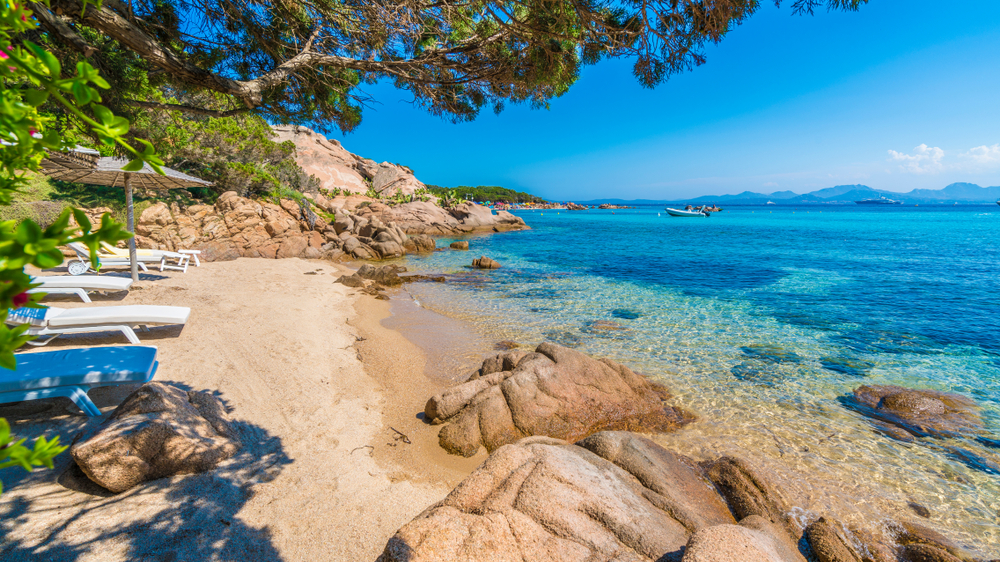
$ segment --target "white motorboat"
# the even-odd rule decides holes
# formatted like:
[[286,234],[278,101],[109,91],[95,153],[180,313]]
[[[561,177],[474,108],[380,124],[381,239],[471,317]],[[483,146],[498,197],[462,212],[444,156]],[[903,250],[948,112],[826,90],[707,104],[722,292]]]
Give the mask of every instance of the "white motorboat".
[[669,208],[665,208],[666,212],[671,216],[678,217],[707,217],[711,214],[701,208],[688,211],[689,210],[681,210]]

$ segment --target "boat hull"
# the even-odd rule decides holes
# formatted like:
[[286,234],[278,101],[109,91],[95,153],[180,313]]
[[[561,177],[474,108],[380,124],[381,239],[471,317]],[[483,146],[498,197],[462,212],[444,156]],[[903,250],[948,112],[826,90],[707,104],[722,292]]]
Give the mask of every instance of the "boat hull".
[[710,216],[706,213],[694,211],[686,211],[668,208],[664,209],[670,216],[679,217],[705,217]]

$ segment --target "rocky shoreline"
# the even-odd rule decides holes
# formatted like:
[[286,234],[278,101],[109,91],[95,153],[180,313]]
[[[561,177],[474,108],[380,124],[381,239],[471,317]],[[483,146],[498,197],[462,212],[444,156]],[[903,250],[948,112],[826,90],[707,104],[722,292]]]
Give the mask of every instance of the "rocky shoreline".
[[528,228],[522,219],[504,211],[495,214],[488,208],[467,202],[446,210],[430,202],[417,201],[391,206],[364,196],[351,195],[328,198],[320,194],[309,196],[309,204],[284,199],[279,204],[242,198],[234,192],[226,192],[220,196],[214,205],[195,205],[183,208],[176,204],[158,203],[144,210],[135,222],[138,247],[165,250],[190,249],[201,250],[204,261],[225,261],[241,257],[326,259],[331,260],[352,259],[381,260],[401,257],[408,254],[434,251],[436,247],[431,235],[453,235],[480,232],[501,232]]
[[[842,523],[839,518],[853,519],[852,514],[808,513],[790,503],[767,470],[744,458],[726,457],[700,462],[673,452],[634,432],[612,430],[624,420],[640,433],[676,431],[695,417],[669,404],[669,393],[613,361],[594,359],[573,350],[543,342],[533,353],[518,349],[491,356],[467,380],[429,399],[424,417],[433,424],[446,423],[439,433],[440,447],[456,455],[474,454],[482,444],[492,455],[446,497],[399,530],[387,544],[379,562],[435,560],[617,560],[694,562],[746,560],[776,562],[971,562],[979,560],[936,531],[914,521],[885,518],[862,525]],[[944,430],[977,428],[977,419],[967,398],[911,389],[859,387],[855,394],[860,402],[885,403],[898,427]],[[665,426],[641,413],[643,405],[676,420]],[[652,390],[656,397],[642,400],[635,395],[638,388]]]

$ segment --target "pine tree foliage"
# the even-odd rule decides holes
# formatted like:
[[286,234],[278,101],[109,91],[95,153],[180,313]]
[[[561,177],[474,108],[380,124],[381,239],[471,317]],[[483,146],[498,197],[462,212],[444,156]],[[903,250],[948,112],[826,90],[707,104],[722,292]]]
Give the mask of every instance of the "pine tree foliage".
[[[217,117],[251,111],[272,121],[296,123],[312,122],[322,129],[352,130],[360,123],[362,109],[369,101],[364,86],[387,78],[432,113],[458,121],[473,119],[485,106],[499,112],[507,103],[527,103],[540,108],[566,91],[578,77],[582,66],[607,58],[630,57],[637,81],[650,88],[705,61],[705,46],[717,42],[760,8],[761,0],[401,0],[129,0],[108,0],[98,7],[83,0],[52,0],[51,6],[32,4],[50,39],[75,56],[108,59],[97,66],[105,76],[122,75],[122,101],[139,108],[170,108]],[[797,13],[811,13],[818,8],[856,10],[868,0],[793,0],[790,8]],[[208,91],[225,96],[223,108],[206,106],[197,94]],[[145,74],[125,83],[126,70],[115,66],[130,61]],[[169,101],[156,93],[165,83],[171,90]]]

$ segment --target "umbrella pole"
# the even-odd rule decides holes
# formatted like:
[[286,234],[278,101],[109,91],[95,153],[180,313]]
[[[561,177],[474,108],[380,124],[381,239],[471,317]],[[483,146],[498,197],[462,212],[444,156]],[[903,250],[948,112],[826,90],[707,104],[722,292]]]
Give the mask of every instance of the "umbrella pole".
[[136,243],[134,234],[135,232],[134,217],[133,192],[131,179],[132,173],[126,173],[124,182],[125,186],[127,214],[127,230],[133,234],[133,237],[129,239],[128,243],[131,266],[131,277],[134,283],[138,281],[138,267]]

